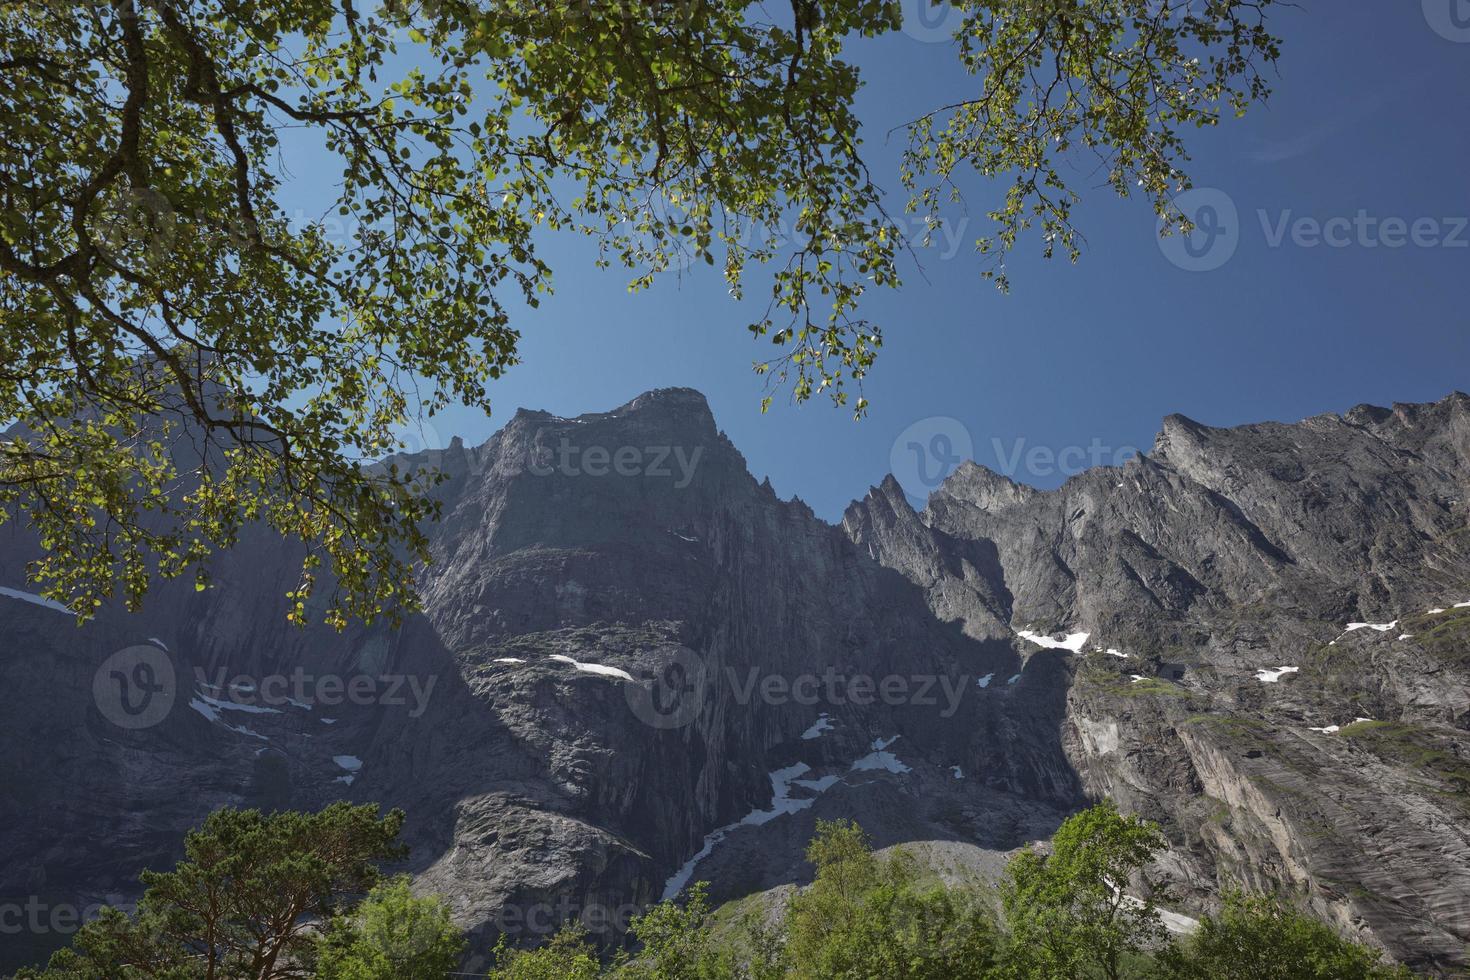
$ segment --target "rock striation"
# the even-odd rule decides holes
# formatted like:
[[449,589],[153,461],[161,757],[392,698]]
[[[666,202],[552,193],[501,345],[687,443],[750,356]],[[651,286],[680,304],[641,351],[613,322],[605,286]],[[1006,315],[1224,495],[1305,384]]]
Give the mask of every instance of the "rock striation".
[[523,410],[483,446],[450,445],[399,460],[445,473],[422,612],[395,629],[297,630],[284,625],[281,594],[297,556],[267,534],[252,534],[219,562],[209,591],[164,586],[136,616],[109,607],[85,627],[25,596],[23,568],[34,547],[13,522],[1,528],[0,611],[0,678],[10,699],[0,725],[0,907],[33,910],[11,966],[67,939],[54,913],[134,898],[137,870],[175,861],[182,832],[215,806],[314,807],[340,797],[404,807],[418,883],[446,895],[480,950],[501,934],[533,940],[573,917],[615,944],[633,911],[697,879],[725,900],[803,880],[802,848],[817,818],[855,816],[882,845],[917,842],[981,876],[1103,793],[1164,825],[1172,843],[1159,868],[1180,911],[1209,910],[1224,886],[1281,889],[1342,929],[1429,973],[1464,965],[1470,925],[1470,612],[1470,517],[1470,397],[1223,430],[1170,416],[1151,453],[1043,493],[967,463],[918,510],[890,477],[831,526],[754,479],[696,391],[651,391],[612,411],[569,418]]

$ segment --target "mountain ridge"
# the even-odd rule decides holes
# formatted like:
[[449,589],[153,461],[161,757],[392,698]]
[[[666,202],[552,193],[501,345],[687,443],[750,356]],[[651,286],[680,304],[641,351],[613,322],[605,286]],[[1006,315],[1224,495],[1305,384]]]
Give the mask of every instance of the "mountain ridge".
[[[1470,398],[1227,429],[1164,421],[1154,452],[1041,491],[971,463],[958,468],[917,511],[891,475],[829,523],[755,479],[697,391],[649,391],[610,411],[568,418],[524,409],[487,441],[398,457],[445,473],[422,612],[397,629],[289,630],[273,614],[290,557],[265,536],[247,535],[203,594],[166,584],[137,617],[109,607],[80,631],[35,604],[0,599],[0,679],[17,697],[1,726],[11,752],[0,813],[0,897],[84,904],[129,893],[137,869],[170,861],[183,830],[216,805],[317,806],[338,796],[404,806],[418,885],[444,893],[478,947],[503,934],[526,940],[526,908],[625,909],[657,900],[685,869],[725,900],[802,879],[801,850],[817,818],[857,817],[881,845],[930,841],[991,874],[1000,860],[1100,794],[1162,823],[1172,844],[1159,866],[1186,910],[1209,910],[1226,885],[1282,888],[1321,917],[1425,971],[1462,965],[1470,902],[1470,837],[1458,787],[1470,720],[1470,582]],[[173,709],[147,728],[121,728],[94,682],[121,647],[154,647],[180,679]],[[403,703],[326,704],[315,688],[267,713],[244,710],[248,692],[204,687],[200,678],[244,677],[255,689],[298,670],[345,679],[399,677]],[[22,588],[23,540],[11,525],[0,582]],[[902,698],[853,703],[851,680],[905,684]],[[822,692],[815,704],[794,696],[811,677]],[[1412,629],[1344,628],[1397,618]],[[1358,714],[1384,727],[1353,730]],[[41,800],[61,819],[37,820]]]

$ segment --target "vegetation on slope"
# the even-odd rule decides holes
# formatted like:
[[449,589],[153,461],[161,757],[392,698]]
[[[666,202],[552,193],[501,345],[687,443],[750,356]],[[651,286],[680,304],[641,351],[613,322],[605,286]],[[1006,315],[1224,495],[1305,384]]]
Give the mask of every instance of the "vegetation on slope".
[[[665,901],[632,920],[630,948],[605,958],[579,924],[568,925],[537,949],[518,949],[503,937],[491,953],[490,980],[1049,980],[1060,978],[1179,980],[1383,980],[1411,975],[1271,897],[1234,895],[1187,940],[1170,937],[1152,900],[1129,897],[1120,886],[1139,881],[1165,841],[1154,825],[1121,814],[1109,801],[1066,820],[1046,849],[1026,849],[1012,860],[1001,886],[999,916],[978,889],[951,887],[923,873],[904,849],[880,856],[855,822],[821,822],[806,854],[816,870],[812,885],[793,893],[778,916],[750,909],[733,928],[718,928],[701,883],[681,902]],[[186,839],[186,859],[170,872],[144,874],[146,893],[135,915],[111,909],[79,932],[70,948],[56,953],[47,969],[21,971],[17,980],[279,980],[309,976],[334,980],[430,980],[458,976],[466,945],[441,898],[413,895],[405,878],[380,880],[376,863],[399,859],[402,814],[340,803],[314,814],[219,810]]]

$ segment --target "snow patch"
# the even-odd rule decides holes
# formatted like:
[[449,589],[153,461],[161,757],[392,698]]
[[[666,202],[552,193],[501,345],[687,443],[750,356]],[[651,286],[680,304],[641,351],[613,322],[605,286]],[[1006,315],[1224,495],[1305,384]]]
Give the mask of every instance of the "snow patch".
[[850,771],[868,771],[881,770],[896,774],[904,774],[912,771],[910,767],[902,763],[893,753],[886,751],[900,736],[894,736],[887,739],[875,739],[872,745],[873,752],[855,761],[850,767]]
[[1170,932],[1182,935],[1190,935],[1197,931],[1200,925],[1199,921],[1190,917],[1164,909],[1158,909],[1158,914],[1166,929]]
[[787,813],[797,812],[812,806],[817,798],[791,799],[790,787],[794,784],[810,788],[821,786],[820,792],[838,782],[838,777],[825,777],[820,780],[797,780],[811,769],[804,763],[797,763],[791,766],[769,773],[773,794],[771,809],[753,811],[740,820],[715,830],[706,836],[702,846],[680,869],[667,879],[662,897],[666,901],[677,897],[688,884],[698,863],[708,856],[734,830],[742,826],[759,826]]
[[1008,679],[1007,682],[1008,685],[1014,685],[1021,679],[1022,675],[1021,673],[1017,673]]
[[[197,695],[189,701],[189,707],[197,712],[212,723],[216,723],[230,731],[266,741],[270,741],[267,737],[242,726],[234,726],[223,720],[220,711],[223,703],[203,695]],[[236,705],[233,707],[244,707]]]
[[965,778],[960,766],[956,765],[951,767],[952,774],[954,779],[960,780]]
[[[224,701],[220,698],[212,698],[201,690],[194,696],[217,711],[242,711],[246,714],[281,714],[281,708],[269,708],[261,704],[241,704],[237,701]],[[241,689],[241,693],[250,693],[252,692]]]
[[1128,659],[1130,655],[1114,648],[1110,648],[1105,651],[1108,655],[1123,659]]
[[[1197,931],[1200,925],[1199,920],[1155,906],[1155,910],[1166,930],[1172,933],[1183,935],[1188,935]],[[1137,909],[1144,907],[1144,901],[1134,896],[1122,895],[1122,903],[1131,908]],[[1119,891],[1115,886],[1110,885],[1115,895]]]
[[1278,683],[1284,675],[1300,672],[1300,668],[1293,666],[1284,666],[1275,670],[1261,669],[1256,672],[1256,679],[1264,683]]
[[518,664],[525,663],[524,659],[511,657],[495,658],[493,663],[512,664]]
[[1064,649],[1074,653],[1079,652],[1090,636],[1088,632],[1071,633],[1060,639],[1055,637],[1038,634],[1030,630],[1017,631],[1018,636],[1042,647],[1052,649]]
[[816,720],[801,736],[803,740],[811,740],[820,738],[823,733],[827,731],[833,730],[834,727],[828,719],[828,715],[824,712],[818,716]]
[[1143,675],[1132,674],[1134,675],[1130,675],[1132,683],[1138,683],[1148,679]]
[[1363,623],[1349,623],[1346,627],[1346,632],[1352,632],[1366,628],[1381,632],[1387,632],[1394,628],[1398,625],[1398,621],[1397,620],[1385,624]]
[[836,775],[828,775],[815,779],[801,779],[793,780],[791,784],[808,789],[820,794],[840,782],[841,777]]
[[320,719],[321,723],[328,725],[336,724],[337,718],[328,718],[324,717]]
[[977,679],[977,685],[981,688],[987,688],[995,676],[994,671]]
[[[217,699],[206,694],[201,690],[194,696],[215,710],[237,711],[254,714],[282,714],[279,709],[265,706],[244,704],[230,700]],[[242,693],[250,693],[242,689]]]
[[362,760],[356,756],[348,755],[338,755],[333,757],[333,762],[341,768],[352,772],[356,772],[362,768]]
[[1330,725],[1323,727],[1309,727],[1308,730],[1325,734],[1332,734],[1340,731],[1340,726],[1336,725]]
[[0,587],[0,596],[3,596],[16,599],[69,615],[73,615],[72,611],[62,604],[55,601],[33,593],[8,588]]
[[621,669],[603,665],[578,661],[567,655],[551,655],[550,659],[571,665],[578,671],[622,680],[631,681],[635,680],[632,675]]

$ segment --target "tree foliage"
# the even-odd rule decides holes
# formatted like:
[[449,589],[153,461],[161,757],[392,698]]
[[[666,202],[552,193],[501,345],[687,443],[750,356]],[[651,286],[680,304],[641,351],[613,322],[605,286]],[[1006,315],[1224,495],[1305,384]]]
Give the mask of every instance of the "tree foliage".
[[1290,908],[1270,896],[1237,894],[1228,896],[1222,914],[1204,918],[1197,933],[1177,949],[1164,956],[1162,974],[1170,980],[1406,980],[1413,975],[1407,969],[1384,964],[1380,952],[1345,940],[1325,925]]
[[1015,964],[1021,975],[1040,978],[1058,976],[1120,978],[1128,958],[1162,946],[1166,935],[1152,900],[1133,899],[1124,891],[1167,844],[1157,827],[1137,818],[1121,816],[1110,800],[1070,817],[1054,834],[1050,855],[1027,849],[1016,856],[1008,867],[1001,894]]
[[[1134,879],[1162,845],[1157,829],[1103,804],[1066,821],[1045,858],[1028,849],[1012,859],[1001,895],[1001,929],[985,893],[928,878],[906,850],[876,855],[861,828],[849,821],[819,822],[807,855],[815,870],[813,883],[780,903],[712,911],[702,882],[682,902],[665,901],[633,919],[627,950],[598,949],[581,923],[569,923],[538,949],[515,948],[504,935],[492,951],[489,980],[1042,980],[1112,977],[1164,980],[1405,980],[1412,974],[1271,897],[1230,895],[1220,916],[1204,918],[1195,934],[1179,942],[1165,933],[1151,903],[1124,899],[1114,884]],[[403,856],[396,841],[403,815],[343,803],[314,814],[220,810],[186,838],[186,858],[173,872],[145,874],[146,893],[135,916],[107,909],[42,971],[21,971],[17,980],[280,980],[299,976],[343,980],[432,980],[459,975],[465,944],[440,897],[414,895],[405,877],[379,882],[376,863]]]
[[787,911],[784,976],[806,980],[837,978],[841,980],[937,980],[987,977],[995,964],[996,936],[987,916],[953,892],[938,886],[921,887],[913,860],[901,852],[885,858],[874,854],[864,832],[852,821],[818,822],[817,833],[806,853],[816,872],[812,885],[790,901]]
[[217,810],[185,838],[185,859],[169,872],[146,871],[141,877],[146,890],[134,916],[112,909],[78,931],[71,948],[57,952],[44,972],[19,974],[42,980],[231,980],[283,980],[314,975],[309,966],[316,948],[316,925],[342,913],[353,897],[371,889],[378,879],[377,863],[403,857],[404,849],[396,842],[404,817],[396,810],[380,817],[378,806],[336,803],[317,813]]
[[[537,249],[539,228],[595,235],[604,261],[632,268],[634,289],[687,260],[715,266],[740,298],[757,266],[768,269],[768,306],[748,327],[775,347],[756,367],[799,401],[824,392],[843,405],[871,367],[883,335],[858,309],[867,289],[898,285],[898,239],[867,165],[853,101],[862,79],[843,46],[902,27],[897,0],[794,0],[775,8],[745,0],[500,0],[391,0],[372,10],[351,0],[3,0],[0,4],[0,75],[9,98],[0,137],[0,419],[17,423],[0,442],[0,515],[28,517],[46,548],[30,575],[84,617],[117,590],[135,607],[156,578],[192,574],[204,589],[206,560],[256,521],[303,543],[303,573],[289,591],[291,619],[393,616],[416,604],[414,565],[428,556],[420,524],[437,513],[423,476],[363,465],[400,447],[402,426],[457,402],[489,411],[491,383],[518,360],[512,299],[534,306],[552,279]],[[1265,96],[1259,69],[1278,54],[1263,20],[1273,0],[956,0],[962,17],[953,48],[976,86],[915,123],[901,179],[932,231],[966,171],[1009,181],[980,252],[1001,255],[1037,220],[1046,252],[1078,249],[1065,166],[1079,153],[1098,155],[1116,192],[1142,191],[1165,214],[1170,190],[1187,186],[1183,132]],[[290,160],[317,151],[338,168],[336,196],[307,215],[286,210]]]
[[583,929],[573,926],[558,931],[545,945],[533,950],[515,949],[502,937],[494,953],[495,966],[488,974],[489,980],[597,980],[602,974],[600,962],[595,949],[589,942]]
[[406,877],[398,877],[377,885],[352,913],[335,917],[319,942],[315,975],[322,980],[441,980],[455,969],[465,946],[464,938],[451,921],[447,904],[437,896],[415,897]]

